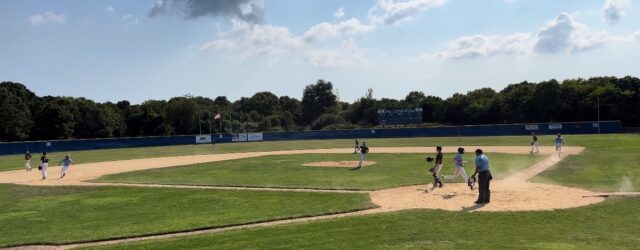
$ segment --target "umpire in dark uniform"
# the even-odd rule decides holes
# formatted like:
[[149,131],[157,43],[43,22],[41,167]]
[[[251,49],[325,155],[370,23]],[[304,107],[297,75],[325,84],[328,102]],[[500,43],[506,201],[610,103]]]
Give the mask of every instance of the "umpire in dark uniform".
[[473,175],[473,179],[479,174],[479,194],[478,199],[474,202],[477,204],[483,204],[490,203],[490,181],[492,178],[490,170],[489,161],[488,157],[486,157],[481,149],[478,149],[475,151],[476,155],[475,163],[476,167],[475,173]]

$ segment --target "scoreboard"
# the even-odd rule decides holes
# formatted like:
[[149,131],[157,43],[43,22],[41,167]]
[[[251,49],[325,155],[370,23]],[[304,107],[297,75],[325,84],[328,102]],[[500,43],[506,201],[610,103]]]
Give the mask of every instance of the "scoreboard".
[[410,109],[378,109],[378,121],[380,125],[397,125],[418,124],[422,124],[422,115],[423,113],[422,108],[414,108]]

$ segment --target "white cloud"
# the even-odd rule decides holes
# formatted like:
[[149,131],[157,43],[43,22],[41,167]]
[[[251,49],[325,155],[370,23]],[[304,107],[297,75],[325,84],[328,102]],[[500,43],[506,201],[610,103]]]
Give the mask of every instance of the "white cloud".
[[436,58],[451,59],[463,59],[494,56],[510,54],[523,55],[533,53],[549,54],[564,53],[572,53],[586,51],[606,46],[611,44],[631,42],[640,40],[640,31],[628,36],[613,36],[604,31],[591,31],[586,25],[576,22],[570,14],[566,13],[561,13],[554,19],[541,28],[535,33],[530,32],[513,34],[504,36],[489,36],[481,35],[465,36],[450,42],[446,50],[438,52],[434,55]]
[[378,0],[376,6],[375,6],[369,10],[369,18],[372,23],[378,25],[397,25],[412,20],[419,12],[443,5],[446,0],[410,0],[402,2],[395,2],[395,0]]
[[33,25],[38,25],[47,23],[51,22],[52,23],[57,23],[62,24],[66,22],[66,16],[63,14],[58,14],[52,11],[51,11],[40,14],[33,15],[29,17],[29,22]]
[[201,50],[237,50],[241,52],[239,60],[244,60],[251,57],[257,57],[267,55],[272,55],[300,48],[303,44],[300,38],[293,36],[287,28],[279,26],[255,24],[251,24],[246,22],[236,20],[232,20],[232,27],[230,31],[217,34],[219,38],[201,46]]
[[[297,36],[291,33],[286,27],[271,25],[250,23],[233,19],[231,29],[225,32],[219,32],[216,39],[201,46],[201,50],[231,51],[236,53],[238,61],[243,61],[250,58],[267,56],[272,57],[280,56],[284,54],[297,54],[306,58],[312,65],[325,68],[343,66],[350,56],[352,61],[363,56],[361,51],[350,37],[370,32],[375,29],[374,26],[364,25],[356,17],[336,23],[325,22],[312,26],[303,35]],[[317,49],[317,42],[344,37],[350,38],[342,42],[338,49]]]
[[435,57],[449,59],[465,59],[470,58],[485,57],[503,54],[526,54],[531,47],[532,37],[531,33],[518,33],[508,36],[485,36],[476,34],[476,35],[461,37],[450,43],[447,50],[436,53]]
[[115,9],[111,6],[107,6],[105,10],[106,12],[111,13],[115,12]]
[[321,68],[336,68],[349,66],[366,62],[364,50],[358,47],[352,39],[350,39],[342,42],[338,48],[332,49],[311,49],[306,52],[306,57],[312,65]]
[[351,19],[339,22],[340,23],[334,24],[324,22],[313,26],[307,30],[303,36],[303,39],[307,42],[314,42],[320,40],[326,40],[332,38],[339,37],[345,35],[349,35],[364,34],[374,30],[374,26],[365,25],[361,24],[359,20],[355,18],[351,18]]
[[611,24],[614,24],[619,21],[624,14],[625,9],[626,9],[631,6],[631,0],[606,0],[606,1],[603,7],[603,12],[605,20]]
[[333,14],[334,18],[341,18],[345,16],[344,8],[343,7],[339,7]]
[[135,15],[131,14],[127,14],[122,16],[122,21],[128,22],[129,21],[134,23],[135,24],[139,24],[139,17],[138,19]]

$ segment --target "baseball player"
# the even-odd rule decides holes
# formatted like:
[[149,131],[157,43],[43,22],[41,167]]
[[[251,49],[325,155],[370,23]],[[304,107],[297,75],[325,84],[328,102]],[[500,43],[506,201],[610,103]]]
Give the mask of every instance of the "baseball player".
[[[434,189],[437,187],[443,188],[443,184],[440,177],[440,172],[442,168],[442,166],[443,154],[441,153],[442,149],[442,147],[437,145],[436,149],[437,155],[436,155],[434,167],[433,167],[428,171],[432,172],[432,175],[434,179],[433,188]],[[427,157],[427,161],[430,161],[431,157]]]
[[28,172],[32,170],[32,168],[30,164],[31,158],[32,160],[32,155],[30,153],[28,149],[25,153],[24,157],[25,159],[25,167],[27,172]]
[[365,159],[366,154],[369,152],[369,149],[365,142],[363,142],[361,146],[359,146],[358,154],[359,156],[359,163],[355,170],[361,169],[363,163]]
[[47,171],[49,159],[48,160],[47,153],[45,152],[43,152],[41,157],[40,160],[40,164],[39,169],[41,172],[42,176],[42,180],[45,180],[47,177]]
[[58,164],[62,165],[61,174],[61,178],[65,177],[66,174],[70,166],[74,164],[73,160],[71,159],[69,154],[66,154],[64,159],[60,161],[60,163]]
[[562,147],[563,146],[565,142],[564,139],[560,133],[558,133],[556,138],[554,140],[555,148],[558,153],[558,157],[562,156],[561,155]]
[[468,186],[471,188],[473,187],[472,182],[465,170],[464,165],[463,156],[464,152],[464,148],[460,147],[457,149],[458,153],[453,159],[455,166],[453,175],[443,175],[442,178],[446,180],[452,180],[459,176],[463,176],[461,177],[466,181]]
[[357,138],[355,138],[355,144],[354,153],[355,155],[358,151],[360,146],[359,143],[359,142]]
[[538,153],[539,153],[538,145],[539,147],[538,137],[532,131],[532,137],[533,139],[531,143],[531,154]]

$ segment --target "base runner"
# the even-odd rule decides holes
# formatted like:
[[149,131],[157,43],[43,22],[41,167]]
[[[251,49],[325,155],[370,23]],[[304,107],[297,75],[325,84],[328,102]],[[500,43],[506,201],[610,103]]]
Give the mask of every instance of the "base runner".
[[65,177],[66,174],[71,165],[75,164],[74,163],[69,154],[66,154],[64,159],[60,161],[60,165],[62,165],[61,174],[61,178]]
[[471,180],[465,170],[464,165],[463,156],[464,152],[464,148],[461,147],[457,149],[458,153],[453,160],[455,165],[453,175],[442,175],[443,179],[448,180],[452,180],[459,176],[460,176],[466,181],[468,186],[472,189],[473,189],[473,184]]
[[564,139],[560,133],[558,133],[556,138],[554,140],[555,147],[557,152],[558,152],[558,157],[562,156],[561,155],[562,150],[562,146],[563,146],[565,142]]

